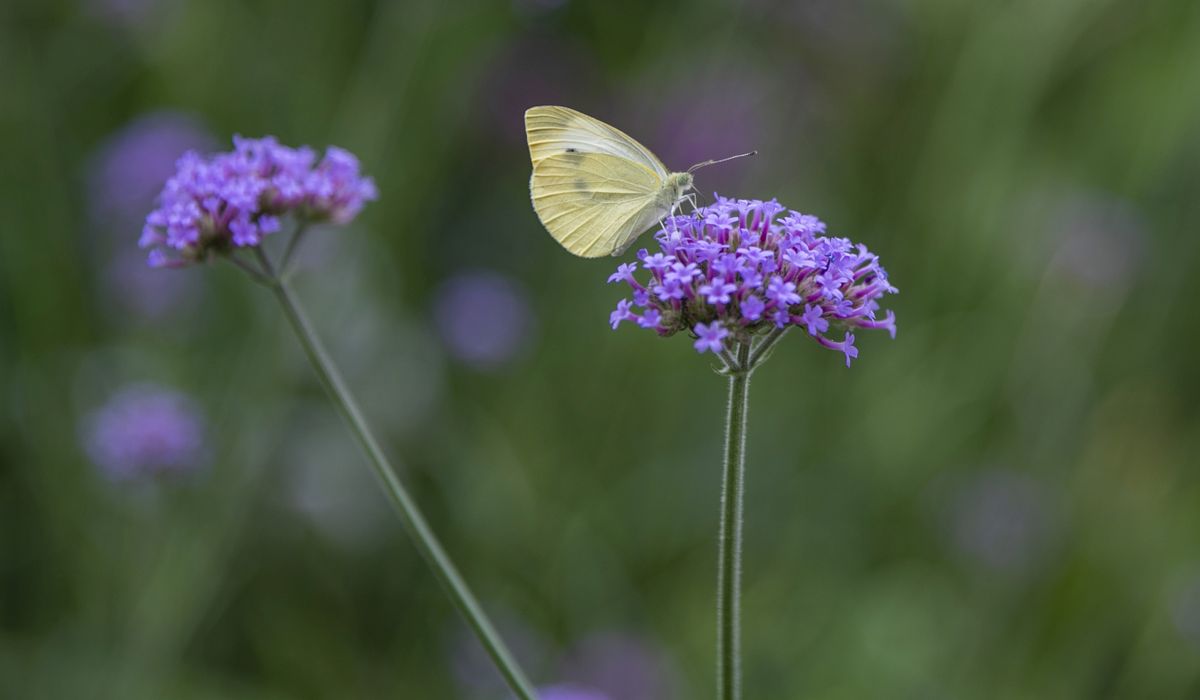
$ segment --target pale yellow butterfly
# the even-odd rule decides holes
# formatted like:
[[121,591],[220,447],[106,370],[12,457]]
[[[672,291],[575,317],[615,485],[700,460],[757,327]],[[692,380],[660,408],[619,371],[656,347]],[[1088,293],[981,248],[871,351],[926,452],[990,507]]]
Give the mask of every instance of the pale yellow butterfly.
[[642,233],[671,213],[686,199],[693,184],[692,173],[698,168],[754,153],[700,163],[683,172],[672,172],[648,149],[618,129],[572,109],[558,106],[536,106],[525,112],[526,131],[533,168],[530,186],[533,206],[540,220],[553,237],[571,253],[587,258],[622,254]]

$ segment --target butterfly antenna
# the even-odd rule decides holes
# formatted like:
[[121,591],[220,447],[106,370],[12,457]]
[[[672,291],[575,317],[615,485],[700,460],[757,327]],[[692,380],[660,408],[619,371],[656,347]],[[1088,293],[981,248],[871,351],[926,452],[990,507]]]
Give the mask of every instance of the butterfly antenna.
[[757,155],[757,150],[740,154],[720,159],[703,161],[688,168],[687,172],[691,173],[701,168],[730,161],[741,158]]

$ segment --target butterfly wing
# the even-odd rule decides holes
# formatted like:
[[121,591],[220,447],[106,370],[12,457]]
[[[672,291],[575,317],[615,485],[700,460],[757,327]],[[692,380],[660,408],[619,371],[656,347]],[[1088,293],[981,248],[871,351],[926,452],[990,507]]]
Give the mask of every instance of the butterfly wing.
[[575,110],[558,106],[539,106],[528,109],[525,114],[526,133],[532,162],[536,165],[540,161],[554,155],[573,152],[606,154],[630,160],[648,169],[663,180],[670,174],[666,167],[651,151],[617,128]]
[[662,177],[642,164],[621,156],[604,153],[561,153],[535,161],[531,183],[531,199],[539,219],[556,240],[572,253],[584,257],[599,257],[623,251],[633,240],[666,214],[670,208],[661,204]]

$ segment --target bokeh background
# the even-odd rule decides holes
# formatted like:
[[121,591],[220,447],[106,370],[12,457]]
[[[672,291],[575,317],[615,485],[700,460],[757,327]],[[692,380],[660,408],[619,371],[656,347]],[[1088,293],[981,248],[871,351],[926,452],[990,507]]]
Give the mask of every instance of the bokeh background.
[[614,262],[572,259],[542,230],[529,206],[521,111],[536,103],[566,103],[623,127],[676,167],[756,147],[761,156],[701,172],[700,192],[778,199],[879,252],[897,287],[898,339],[864,332],[854,368],[798,334],[787,338],[752,386],[744,613],[748,698],[1200,698],[1200,326],[1200,5],[1190,0],[848,0],[643,3],[639,0],[406,1],[16,0],[0,7],[0,693],[4,698],[506,698],[502,687],[402,531],[267,295],[228,266],[147,271],[135,246],[142,218],[182,150],[225,148],[234,133],[352,149],[381,191],[352,227],[317,231],[306,250],[299,291],[419,502],[538,683],[589,686],[616,700],[688,700],[712,695],[715,553],[724,382],[686,340],[606,325],[620,291],[604,284]]

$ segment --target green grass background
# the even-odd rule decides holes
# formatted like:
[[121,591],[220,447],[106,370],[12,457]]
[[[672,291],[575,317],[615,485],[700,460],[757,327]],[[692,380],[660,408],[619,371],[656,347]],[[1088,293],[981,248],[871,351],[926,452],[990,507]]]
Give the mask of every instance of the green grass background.
[[[1200,312],[1200,9],[1192,0],[823,0],[807,3],[601,0],[554,3],[165,0],[121,16],[100,2],[14,1],[0,10],[0,696],[15,698],[456,698],[452,658],[460,631],[454,612],[408,542],[264,292],[221,265],[194,271],[195,300],[152,322],[117,314],[102,277],[113,239],[133,246],[139,231],[103,231],[87,213],[88,161],[114,132],[147,111],[174,109],[198,117],[222,144],[235,132],[355,151],[381,193],[350,228],[324,231],[325,261],[302,274],[300,291],[424,509],[488,609],[545,642],[527,662],[538,683],[557,680],[557,655],[592,634],[615,631],[642,639],[668,656],[682,699],[711,697],[722,380],[685,340],[605,325],[620,292],[604,284],[612,264],[571,258],[543,232],[529,206],[520,112],[531,103],[566,103],[617,124],[675,163],[756,147],[760,157],[700,173],[700,192],[778,199],[879,252],[897,287],[898,339],[863,332],[855,368],[798,335],[786,339],[752,386],[744,611],[747,697],[832,699],[1189,698],[1200,696],[1200,600],[1200,515]],[[195,479],[169,484],[113,485],[95,471],[78,444],[79,421],[124,382],[151,380],[192,392],[210,417],[210,467]],[[433,299],[446,278],[474,267],[502,271],[526,290],[536,322],[523,355],[496,372],[478,372],[446,354],[435,331]],[[997,472],[1029,480],[1041,495],[1032,536],[1017,538],[1018,566],[1001,566],[956,545],[964,486]],[[300,493],[317,499],[323,516],[296,505]]]

